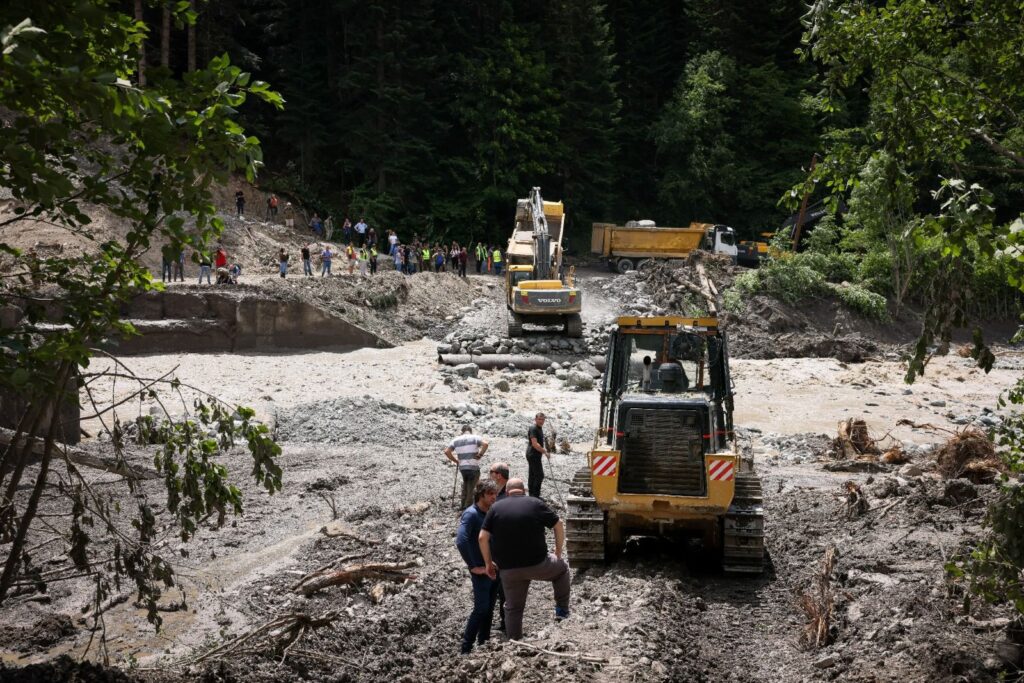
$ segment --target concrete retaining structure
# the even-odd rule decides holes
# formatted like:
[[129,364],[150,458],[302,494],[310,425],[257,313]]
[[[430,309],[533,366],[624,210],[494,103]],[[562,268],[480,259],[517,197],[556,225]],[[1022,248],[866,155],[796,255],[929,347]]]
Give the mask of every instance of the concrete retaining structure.
[[124,313],[127,319],[141,335],[111,343],[110,350],[122,354],[181,352],[227,352],[231,351],[337,347],[343,348],[388,347],[392,345],[371,332],[306,302],[269,299],[257,292],[220,290],[150,292],[136,297]]

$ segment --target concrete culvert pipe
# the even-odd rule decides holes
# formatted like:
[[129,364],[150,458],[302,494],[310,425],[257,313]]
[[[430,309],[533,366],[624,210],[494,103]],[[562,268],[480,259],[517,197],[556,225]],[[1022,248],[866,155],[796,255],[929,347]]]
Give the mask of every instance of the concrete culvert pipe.
[[[491,370],[504,368],[511,364],[522,370],[545,370],[554,362],[569,364],[569,360],[559,360],[545,356],[533,355],[487,354],[482,355],[460,354],[438,354],[438,362],[445,365],[454,366],[473,363],[483,370]],[[593,356],[586,359],[598,370],[603,372],[605,364],[605,358],[601,356]]]

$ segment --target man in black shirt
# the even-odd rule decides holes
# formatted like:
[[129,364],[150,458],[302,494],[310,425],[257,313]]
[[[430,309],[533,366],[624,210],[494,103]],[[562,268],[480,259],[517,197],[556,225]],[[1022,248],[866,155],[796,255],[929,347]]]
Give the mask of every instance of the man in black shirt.
[[[506,498],[493,504],[485,517],[479,536],[480,550],[490,577],[496,577],[498,568],[506,600],[504,608],[508,638],[517,640],[522,638],[522,621],[529,585],[532,580],[552,581],[556,605],[555,614],[556,620],[569,617],[570,579],[569,568],[562,556],[565,535],[562,521],[544,502],[535,497],[525,497],[523,480],[514,478],[508,481]],[[553,528],[555,539],[554,555],[548,555],[544,531]]]
[[311,264],[311,255],[309,245],[307,244],[301,248],[301,256],[303,263],[304,276],[312,277],[313,275]]
[[528,465],[528,488],[530,497],[540,497],[542,483],[544,476],[542,456],[546,456],[550,463],[550,454],[545,447],[543,428],[546,416],[542,413],[538,413],[535,417],[535,424],[528,430],[528,442],[526,454]]

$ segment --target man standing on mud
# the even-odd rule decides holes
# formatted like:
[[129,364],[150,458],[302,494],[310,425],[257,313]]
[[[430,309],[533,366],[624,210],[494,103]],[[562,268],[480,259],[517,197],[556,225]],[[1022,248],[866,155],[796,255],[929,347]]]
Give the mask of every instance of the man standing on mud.
[[[534,580],[552,581],[556,605],[555,618],[559,620],[569,617],[570,574],[568,565],[562,557],[565,533],[563,523],[550,507],[536,497],[525,497],[523,480],[514,478],[507,483],[508,497],[495,503],[488,512],[483,522],[479,536],[480,551],[487,568],[487,575],[496,579],[499,568],[506,601],[504,608],[508,637],[513,640],[520,640],[523,634],[522,621],[530,582]],[[544,531],[549,528],[554,531],[555,542],[554,555],[548,554]]]
[[473,502],[473,492],[480,477],[480,460],[486,452],[489,445],[486,440],[472,433],[472,428],[468,425],[464,425],[460,436],[454,438],[444,452],[447,458],[457,465],[463,478],[461,505],[460,509],[468,508]]
[[461,644],[461,653],[466,654],[472,650],[474,639],[479,645],[489,640],[494,607],[497,596],[498,582],[494,577],[488,576],[487,567],[480,550],[479,539],[480,530],[486,514],[495,501],[497,489],[493,481],[485,480],[476,485],[473,494],[475,502],[462,513],[456,539],[456,545],[470,571],[473,590],[473,608],[466,625]]
[[546,456],[550,463],[550,454],[545,447],[543,428],[546,416],[542,413],[537,413],[535,417],[535,424],[528,430],[528,443],[526,453],[526,457],[528,465],[528,478],[529,496],[534,497],[540,497],[542,483],[544,476],[542,456]]

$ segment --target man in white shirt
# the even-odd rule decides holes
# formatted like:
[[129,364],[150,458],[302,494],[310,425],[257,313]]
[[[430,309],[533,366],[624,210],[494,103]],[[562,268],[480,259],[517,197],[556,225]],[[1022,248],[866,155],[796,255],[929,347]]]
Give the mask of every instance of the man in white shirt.
[[480,475],[480,461],[487,450],[489,444],[485,439],[472,433],[472,428],[468,425],[464,425],[460,436],[454,438],[444,452],[447,458],[458,466],[463,478],[462,500],[460,509],[465,509],[474,503],[473,492]]
[[359,222],[354,226],[358,237],[359,242],[359,246],[365,246],[365,242],[366,234],[368,227],[363,217],[360,217]]

